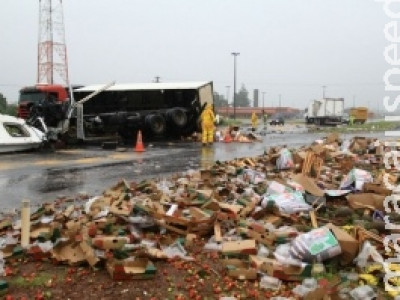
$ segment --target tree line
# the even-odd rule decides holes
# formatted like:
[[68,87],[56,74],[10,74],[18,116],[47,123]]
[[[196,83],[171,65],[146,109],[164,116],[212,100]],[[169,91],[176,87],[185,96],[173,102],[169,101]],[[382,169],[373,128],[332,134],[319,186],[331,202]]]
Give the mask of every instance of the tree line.
[[[243,83],[241,87],[239,90],[236,94],[236,107],[249,107],[251,106],[251,102],[249,98],[249,93],[244,84]],[[228,99],[227,101],[226,96],[225,96],[216,92],[214,92],[214,106],[217,107],[224,107],[228,106]],[[231,106],[233,106],[232,100],[229,104]]]
[[0,113],[3,114],[11,115],[16,116],[17,114],[17,105],[7,103],[7,100],[1,92],[0,94]]

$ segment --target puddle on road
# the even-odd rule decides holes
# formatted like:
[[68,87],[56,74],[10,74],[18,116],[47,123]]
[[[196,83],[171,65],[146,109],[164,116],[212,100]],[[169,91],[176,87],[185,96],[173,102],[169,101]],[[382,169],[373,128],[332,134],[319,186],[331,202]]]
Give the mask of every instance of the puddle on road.
[[[98,195],[121,179],[139,182],[144,179],[153,178],[164,178],[174,173],[191,169],[206,168],[214,164],[216,160],[224,161],[246,156],[250,157],[260,155],[267,149],[271,147],[286,144],[290,147],[296,147],[307,144],[326,135],[324,132],[314,134],[269,134],[263,137],[263,141],[249,144],[245,143],[217,143],[210,147],[203,147],[199,144],[180,144],[175,148],[156,149],[146,156],[132,158],[133,161],[102,164],[103,157],[96,161],[90,168],[82,164],[79,168],[69,169],[65,166],[57,170],[48,168],[39,170],[39,168],[23,173],[13,169],[13,173],[5,172],[0,177],[0,187],[2,191],[0,207],[19,207],[21,199],[29,199],[36,204],[56,199],[59,195],[65,195],[73,197],[80,193],[85,192],[92,196]],[[342,138],[353,136],[357,134],[342,134]],[[93,162],[92,158],[85,158],[83,162]],[[374,137],[380,137],[375,132]],[[369,134],[358,134],[364,136]]]
[[71,192],[76,191],[77,188],[83,186],[86,181],[86,172],[79,170],[67,170],[59,171],[49,170],[45,170],[40,176],[36,176],[31,182],[29,186],[29,190],[36,193],[44,193],[44,194],[52,192],[64,192],[66,191]]

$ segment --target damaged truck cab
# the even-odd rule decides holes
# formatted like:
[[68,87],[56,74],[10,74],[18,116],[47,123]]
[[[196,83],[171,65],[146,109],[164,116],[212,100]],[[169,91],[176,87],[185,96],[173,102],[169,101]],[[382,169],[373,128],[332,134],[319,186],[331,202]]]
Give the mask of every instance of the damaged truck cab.
[[[118,136],[125,140],[130,140],[135,138],[138,131],[141,130],[145,139],[162,138],[176,138],[190,135],[199,130],[199,117],[207,102],[213,105],[213,83],[209,82],[193,82],[173,83],[115,84],[105,87],[101,85],[91,85],[73,89],[73,94],[65,101],[60,97],[54,96],[52,101],[41,101],[45,98],[43,94],[41,100],[33,103],[37,105],[40,101],[42,116],[45,120],[51,120],[51,128],[57,131],[59,136],[68,142],[81,140],[85,141],[93,139],[109,139]],[[57,102],[62,114],[55,114],[53,110],[42,108],[53,104]],[[20,101],[21,112],[24,103]],[[28,114],[22,116],[27,119]],[[23,99],[22,94],[22,89],[20,99]],[[64,103],[68,104],[66,109]]]

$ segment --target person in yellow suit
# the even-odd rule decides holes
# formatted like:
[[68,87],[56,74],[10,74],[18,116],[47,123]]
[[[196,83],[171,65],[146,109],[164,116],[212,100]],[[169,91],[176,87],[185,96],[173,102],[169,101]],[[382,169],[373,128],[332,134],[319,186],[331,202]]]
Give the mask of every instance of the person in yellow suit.
[[255,112],[253,112],[251,117],[252,131],[255,131],[257,127],[258,123],[258,118]]
[[207,104],[201,115],[202,133],[202,142],[204,147],[208,144],[213,144],[214,138],[214,131],[215,127],[214,122],[216,121],[214,113],[211,105]]

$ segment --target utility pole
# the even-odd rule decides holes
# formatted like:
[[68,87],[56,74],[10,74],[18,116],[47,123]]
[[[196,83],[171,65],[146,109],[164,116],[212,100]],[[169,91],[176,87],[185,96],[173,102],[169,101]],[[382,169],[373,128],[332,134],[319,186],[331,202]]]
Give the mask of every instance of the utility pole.
[[156,83],[160,83],[160,76],[155,76],[154,82]]
[[279,94],[279,112],[281,112],[281,94]]
[[240,53],[238,52],[234,52],[230,53],[234,56],[234,92],[233,101],[234,115],[234,119],[236,119],[236,59],[239,54],[240,56]]
[[323,99],[325,99],[325,96],[326,92],[325,94],[326,90],[326,86],[324,85],[322,86],[323,94]]
[[353,108],[355,108],[355,100],[356,96],[354,94],[353,96]]
[[228,84],[226,87],[227,91],[226,92],[227,108],[226,110],[227,118],[229,114],[229,97],[230,87]]
[[69,86],[67,55],[65,40],[65,33],[63,15],[62,0],[39,0],[39,27],[37,73],[37,83],[42,83],[49,84],[60,83]]

